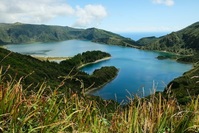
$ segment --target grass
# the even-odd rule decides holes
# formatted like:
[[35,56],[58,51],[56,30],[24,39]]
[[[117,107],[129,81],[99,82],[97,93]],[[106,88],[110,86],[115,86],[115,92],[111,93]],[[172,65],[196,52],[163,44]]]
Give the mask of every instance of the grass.
[[[137,97],[131,99],[129,105],[116,105],[111,110],[104,111],[97,100],[92,100],[87,96],[69,92],[65,94],[60,92],[59,87],[46,91],[49,89],[45,83],[41,84],[39,90],[35,92],[28,92],[22,85],[22,80],[17,80],[12,78],[5,80],[4,77],[6,73],[6,69],[4,73],[1,66],[0,77],[0,132],[9,133],[35,133],[39,132],[44,133],[83,133],[81,132],[90,133],[170,133],[199,132],[199,106],[198,104],[199,96],[195,99],[185,106],[178,105],[177,101],[174,97],[164,98],[161,93],[156,94],[144,99]],[[103,106],[108,109],[111,106],[109,101],[104,101]]]

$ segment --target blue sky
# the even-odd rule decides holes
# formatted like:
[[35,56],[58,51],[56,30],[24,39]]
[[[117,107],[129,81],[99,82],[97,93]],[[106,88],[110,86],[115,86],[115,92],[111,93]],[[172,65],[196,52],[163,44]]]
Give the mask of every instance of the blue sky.
[[199,0],[122,0],[67,0],[4,0],[0,0],[0,22],[9,23],[19,22],[26,23],[42,24],[57,25],[68,26],[78,28],[84,28],[95,27],[119,33],[120,32],[167,32],[176,31],[181,29],[195,22],[199,21],[199,10],[198,6],[199,4]]

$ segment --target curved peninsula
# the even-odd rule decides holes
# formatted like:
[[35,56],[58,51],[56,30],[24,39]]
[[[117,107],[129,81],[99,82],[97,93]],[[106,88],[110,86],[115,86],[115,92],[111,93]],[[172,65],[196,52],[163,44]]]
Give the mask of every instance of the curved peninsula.
[[0,48],[0,54],[1,66],[4,72],[5,70],[7,76],[4,80],[9,80],[10,76],[15,77],[15,81],[21,79],[23,82],[23,86],[28,88],[30,90],[35,90],[39,89],[38,84],[42,84],[44,83],[52,89],[60,88],[60,90],[66,93],[71,92],[69,91],[80,93],[86,88],[91,88],[89,87],[95,88],[107,83],[117,75],[118,69],[112,66],[108,67],[104,67],[97,70],[92,74],[90,75],[78,69],[80,65],[84,64],[112,56],[108,53],[97,51],[88,51],[61,62],[60,64],[56,63],[57,62],[42,61],[33,57],[12,52],[2,48]]
[[88,51],[81,53],[83,54],[78,54],[71,58],[67,60],[62,61],[61,60],[60,65],[67,66],[69,68],[73,68],[78,69],[86,65],[99,62],[100,61],[101,61],[105,60],[110,59],[111,55],[108,53],[104,52],[97,50],[99,51]]

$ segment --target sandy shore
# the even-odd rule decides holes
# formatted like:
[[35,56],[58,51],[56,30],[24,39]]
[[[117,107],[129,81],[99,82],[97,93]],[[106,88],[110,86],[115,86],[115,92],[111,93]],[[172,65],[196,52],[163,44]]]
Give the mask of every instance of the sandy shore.
[[102,61],[108,60],[112,57],[107,57],[100,59],[93,62],[88,63],[84,64],[83,64],[77,68],[79,69],[90,64],[94,64]]
[[33,57],[40,60],[44,61],[49,60],[50,61],[63,60],[67,60],[71,58],[72,57],[47,57],[35,56],[31,56]]
[[[30,55],[33,57],[40,60],[44,61],[49,60],[49,61],[53,61],[60,60],[58,61],[63,60],[67,60],[73,58],[71,57],[52,57],[38,56]],[[99,60],[96,60],[96,61],[84,64],[83,64],[77,68],[79,68],[79,69],[87,65],[91,64],[95,64],[95,63],[110,59],[112,57],[106,57]]]

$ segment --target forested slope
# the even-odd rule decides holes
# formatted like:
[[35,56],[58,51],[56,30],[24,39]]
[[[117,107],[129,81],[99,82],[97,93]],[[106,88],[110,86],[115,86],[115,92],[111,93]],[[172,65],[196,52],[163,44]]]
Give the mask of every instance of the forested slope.
[[149,37],[143,38],[137,41],[140,45],[143,45],[142,49],[155,50],[171,52],[184,55],[190,54],[189,55],[193,54],[199,50],[199,22],[197,22],[179,31],[170,33],[170,34],[157,38],[153,37]]
[[[105,67],[98,70],[99,71],[104,74],[103,76],[96,74],[89,75],[77,69],[77,66],[81,64],[76,64],[77,59],[76,56],[73,58],[71,58],[69,62],[67,61],[63,61],[63,62],[59,64],[54,62],[45,61],[41,61],[34,58],[30,56],[23,55],[16,53],[14,53],[5,49],[0,48],[0,64],[3,70],[6,71],[6,76],[7,74],[6,80],[10,80],[10,77],[18,79],[22,78],[25,87],[30,87],[30,89],[35,89],[36,85],[45,82],[52,88],[55,88],[62,84],[64,91],[69,88],[75,91],[80,92],[84,89],[93,85],[92,87],[97,87],[105,83],[116,76],[118,70],[114,67]],[[91,61],[86,58],[92,58],[93,56],[95,60],[100,59],[104,57],[110,56],[110,54],[99,51],[95,51],[91,52],[93,53],[92,57],[90,55],[91,51],[89,51],[82,54],[77,55],[81,61],[85,63],[89,63]],[[82,83],[84,84],[84,88],[81,88]],[[64,81],[64,85],[63,83],[62,81]]]
[[40,25],[26,24],[18,23],[10,24],[0,23],[0,44],[12,44],[25,43],[40,42],[44,42],[61,41],[75,39],[83,40],[87,40],[100,43],[116,45],[128,46],[132,47],[136,47],[138,46],[136,42],[128,38],[123,37],[117,34],[107,31],[99,29],[94,28],[84,29],[77,29],[65,26],[58,26]]

